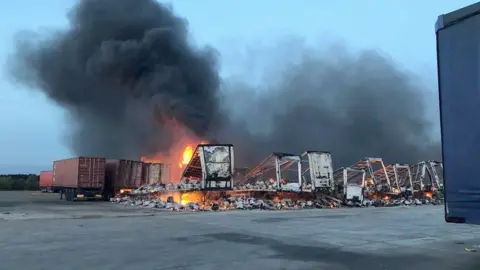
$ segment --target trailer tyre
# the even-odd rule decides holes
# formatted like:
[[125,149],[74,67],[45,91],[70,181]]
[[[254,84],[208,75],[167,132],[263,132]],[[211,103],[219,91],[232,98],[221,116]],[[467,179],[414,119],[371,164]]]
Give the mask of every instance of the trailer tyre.
[[66,199],[67,201],[71,201],[72,199],[72,194],[71,189],[66,189]]

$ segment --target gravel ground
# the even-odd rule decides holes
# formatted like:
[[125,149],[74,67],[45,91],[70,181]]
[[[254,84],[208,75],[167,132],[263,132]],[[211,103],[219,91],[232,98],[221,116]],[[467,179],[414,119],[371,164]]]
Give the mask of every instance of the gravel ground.
[[480,243],[480,227],[468,225],[448,224],[443,221],[443,207],[435,206],[287,211],[260,211],[184,213],[156,212],[152,210],[129,208],[114,204],[99,202],[70,202],[60,201],[57,194],[44,194],[33,192],[0,192],[0,227],[0,248],[1,252],[0,269],[46,269],[63,269],[219,269],[372,269],[458,269],[467,270],[480,269],[480,253],[464,251],[469,247]]

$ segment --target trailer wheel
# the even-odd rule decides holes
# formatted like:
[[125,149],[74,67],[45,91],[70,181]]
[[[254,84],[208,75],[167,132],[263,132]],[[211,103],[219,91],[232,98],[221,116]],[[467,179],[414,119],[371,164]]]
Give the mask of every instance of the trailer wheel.
[[70,201],[73,201],[74,196],[73,195],[73,189],[69,189],[69,197]]
[[63,200],[63,196],[64,194],[63,190],[60,190],[59,193],[60,196],[60,200]]
[[67,189],[66,190],[66,199],[67,201],[71,201],[72,199],[71,193],[71,189],[69,188]]

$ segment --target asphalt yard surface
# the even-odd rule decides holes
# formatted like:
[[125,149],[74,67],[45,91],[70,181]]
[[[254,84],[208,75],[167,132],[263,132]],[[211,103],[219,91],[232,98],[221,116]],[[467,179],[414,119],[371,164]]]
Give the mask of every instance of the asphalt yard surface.
[[469,252],[464,249],[480,243],[480,227],[467,225],[445,223],[443,219],[443,207],[439,206],[283,211],[252,211],[184,213],[161,212],[101,202],[67,202],[59,200],[58,194],[45,194],[34,192],[0,192],[0,248],[1,254],[0,269],[46,269],[83,269],[242,269],[370,269],[456,269],[469,270],[480,269],[480,252]]

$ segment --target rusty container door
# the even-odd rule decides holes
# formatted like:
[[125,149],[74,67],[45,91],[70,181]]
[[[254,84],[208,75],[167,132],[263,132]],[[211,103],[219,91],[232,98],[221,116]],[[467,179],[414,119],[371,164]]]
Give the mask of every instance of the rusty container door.
[[106,162],[105,158],[80,157],[78,163],[78,188],[93,188],[97,189],[99,188],[103,188],[105,184],[105,170]]
[[143,167],[143,163],[139,161],[130,161],[130,163],[131,173],[129,179],[129,186],[132,188],[139,188],[142,184],[142,177]]
[[164,184],[172,183],[171,182],[171,165],[169,164],[162,164],[161,167],[161,178],[160,182]]
[[142,184],[151,185],[162,182],[161,181],[162,169],[162,164],[158,163],[144,163],[143,168],[143,177]]
[[53,186],[56,187],[73,188],[77,188],[78,186],[79,158],[71,158],[62,160],[54,161],[53,168],[53,174],[52,178]]
[[143,163],[139,161],[125,160],[112,160],[107,160],[107,165],[108,181],[111,186],[115,189],[120,189],[124,188],[129,189],[136,188],[140,187],[142,183],[142,179]]

